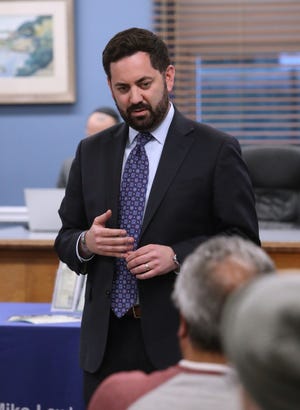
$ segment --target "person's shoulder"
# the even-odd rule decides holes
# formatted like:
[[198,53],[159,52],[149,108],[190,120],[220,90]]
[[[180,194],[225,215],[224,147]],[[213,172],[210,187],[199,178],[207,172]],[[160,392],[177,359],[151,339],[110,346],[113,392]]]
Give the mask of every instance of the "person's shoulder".
[[125,409],[134,401],[136,397],[140,397],[138,393],[140,381],[144,379],[146,375],[142,372],[138,371],[132,371],[128,372],[124,372],[116,373],[108,377],[102,382],[93,395],[89,404],[88,410],[96,410],[100,408],[108,410],[118,410]]
[[175,109],[174,119],[175,127],[176,129],[180,123],[186,132],[193,134],[197,137],[201,138],[202,143],[205,139],[210,142],[214,142],[215,140],[222,141],[232,142],[236,143],[236,138],[224,131],[217,128],[210,124],[191,119],[187,117],[182,113],[179,110]]
[[110,390],[110,389],[122,391],[124,386],[127,391],[131,389],[136,390],[143,388],[154,387],[162,381],[172,376],[180,371],[178,366],[173,366],[163,370],[158,370],[151,373],[147,374],[141,371],[136,370],[116,373],[108,377],[104,381],[101,385],[99,390]]
[[209,140],[213,140],[216,139],[220,141],[233,142],[235,143],[237,141],[235,137],[228,133],[220,129],[219,129],[212,125],[207,123],[201,122],[192,121],[194,124],[195,129],[199,135],[200,136],[206,136]]
[[139,371],[120,372],[112,375],[103,381],[92,397],[89,407],[89,410],[95,410],[99,408],[104,408],[107,410],[118,410],[125,409],[138,398],[147,392],[153,389],[169,378],[179,372],[178,367],[176,366],[160,371],[156,371],[149,374]]

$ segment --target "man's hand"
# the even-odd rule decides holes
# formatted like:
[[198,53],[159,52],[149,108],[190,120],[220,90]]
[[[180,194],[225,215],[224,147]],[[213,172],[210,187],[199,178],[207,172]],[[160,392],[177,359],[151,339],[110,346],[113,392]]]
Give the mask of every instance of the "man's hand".
[[131,273],[135,275],[139,279],[148,279],[152,277],[165,274],[177,268],[177,266],[174,262],[173,258],[174,256],[174,252],[172,248],[168,246],[160,245],[149,244],[140,248],[135,251],[129,252],[126,258],[127,266]]
[[85,235],[86,246],[90,252],[100,255],[105,256],[118,257],[118,258],[127,256],[129,251],[133,249],[134,237],[128,237],[126,230],[122,229],[118,229],[106,228],[106,224],[109,219],[112,215],[112,210],[107,210],[106,212],[100,215],[95,218],[92,225]]

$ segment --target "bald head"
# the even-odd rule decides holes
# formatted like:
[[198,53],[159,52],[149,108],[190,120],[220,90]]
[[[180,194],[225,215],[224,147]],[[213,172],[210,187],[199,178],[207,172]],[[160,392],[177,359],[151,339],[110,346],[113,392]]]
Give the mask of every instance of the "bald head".
[[86,124],[86,136],[89,136],[95,134],[108,128],[116,124],[117,122],[115,118],[108,114],[101,112],[93,112],[89,117]]

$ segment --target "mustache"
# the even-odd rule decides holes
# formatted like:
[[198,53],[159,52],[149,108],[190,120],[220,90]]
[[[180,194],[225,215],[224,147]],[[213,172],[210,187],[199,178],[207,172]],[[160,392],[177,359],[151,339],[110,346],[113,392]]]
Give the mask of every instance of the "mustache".
[[134,104],[129,107],[128,106],[127,113],[127,114],[131,114],[134,111],[140,109],[147,109],[151,111],[151,107],[147,104],[140,103],[138,104]]

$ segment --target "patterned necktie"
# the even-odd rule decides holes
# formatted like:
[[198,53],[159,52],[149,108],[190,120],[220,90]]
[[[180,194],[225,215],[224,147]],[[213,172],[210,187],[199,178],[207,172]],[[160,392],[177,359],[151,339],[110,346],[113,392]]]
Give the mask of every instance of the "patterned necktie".
[[[139,133],[136,138],[136,145],[129,155],[124,168],[120,192],[119,209],[119,224],[120,228],[126,229],[128,236],[134,237],[134,249],[136,249],[140,233],[143,218],[149,170],[149,162],[144,146],[153,136],[149,133]],[[127,269],[125,259],[119,257],[116,261],[116,268],[112,291],[112,301],[111,306],[116,316],[121,317],[136,303],[137,297],[137,280]]]

